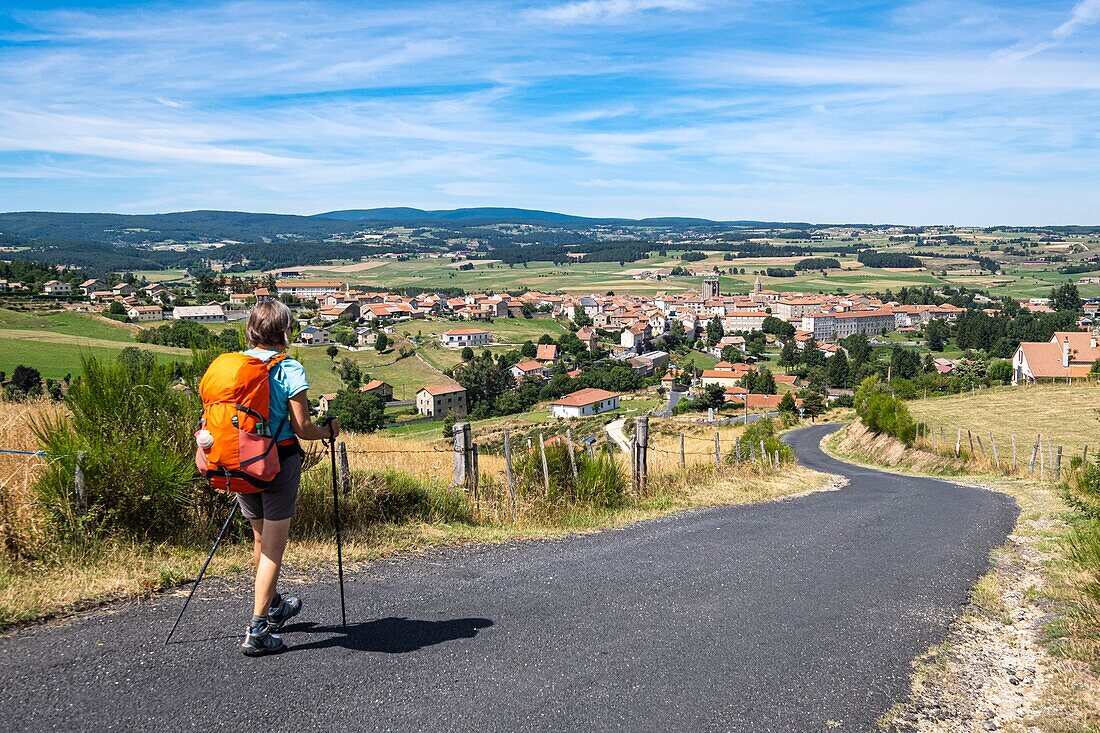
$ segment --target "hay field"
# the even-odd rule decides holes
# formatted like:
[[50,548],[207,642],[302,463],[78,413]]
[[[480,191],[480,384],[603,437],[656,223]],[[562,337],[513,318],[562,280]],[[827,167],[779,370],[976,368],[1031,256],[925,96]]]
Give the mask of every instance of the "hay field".
[[1100,385],[1093,383],[1041,384],[1028,386],[991,388],[970,393],[911,401],[909,406],[915,418],[930,425],[938,436],[941,426],[953,445],[957,427],[962,429],[965,442],[967,430],[987,441],[990,432],[995,435],[999,445],[1008,446],[1014,434],[1020,446],[1030,446],[1038,433],[1045,444],[1062,445],[1069,454],[1078,453],[1087,445],[1091,445],[1090,452],[1100,449]]

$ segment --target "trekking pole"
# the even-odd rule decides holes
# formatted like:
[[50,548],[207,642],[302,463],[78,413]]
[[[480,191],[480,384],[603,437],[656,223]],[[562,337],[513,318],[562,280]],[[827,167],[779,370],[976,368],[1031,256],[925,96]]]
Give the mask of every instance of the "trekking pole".
[[328,445],[330,452],[333,501],[337,547],[341,608],[342,629],[346,632],[346,615],[342,553],[341,528],[338,499],[338,494],[334,431],[331,425],[332,418],[328,417],[323,424],[329,428],[330,437],[328,441]]
[[234,499],[230,512],[217,536],[213,546],[197,577],[189,594],[172,628],[165,641],[165,645],[167,645],[178,626],[185,612],[215,553],[239,507],[238,502]]

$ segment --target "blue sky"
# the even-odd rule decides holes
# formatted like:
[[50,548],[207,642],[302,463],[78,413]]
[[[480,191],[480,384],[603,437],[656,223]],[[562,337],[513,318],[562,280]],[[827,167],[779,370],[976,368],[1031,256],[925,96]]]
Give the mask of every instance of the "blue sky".
[[980,224],[1100,223],[1100,0],[978,3],[929,0],[914,2],[739,0],[544,0],[537,2],[33,2],[10,0],[0,6],[0,210],[157,212],[206,208],[299,213],[377,206],[521,206],[588,215],[643,216],[668,215],[822,221]]

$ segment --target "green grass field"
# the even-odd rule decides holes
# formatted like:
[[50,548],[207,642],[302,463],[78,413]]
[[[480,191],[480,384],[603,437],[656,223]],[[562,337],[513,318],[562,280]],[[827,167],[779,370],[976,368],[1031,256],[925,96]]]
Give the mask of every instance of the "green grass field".
[[137,328],[95,314],[66,311],[33,312],[19,311],[0,308],[0,329],[38,330],[69,335],[115,341],[134,342]]
[[[0,369],[10,375],[16,366],[21,364],[37,368],[44,378],[60,379],[67,374],[74,375],[79,374],[82,355],[89,355],[101,359],[113,359],[128,344],[88,339],[82,339],[77,342],[62,340],[42,340],[40,335],[36,338],[28,338],[16,331],[0,331]],[[190,351],[165,347],[143,347],[155,351],[158,360],[165,362],[190,359]],[[47,335],[57,337],[57,333]]]

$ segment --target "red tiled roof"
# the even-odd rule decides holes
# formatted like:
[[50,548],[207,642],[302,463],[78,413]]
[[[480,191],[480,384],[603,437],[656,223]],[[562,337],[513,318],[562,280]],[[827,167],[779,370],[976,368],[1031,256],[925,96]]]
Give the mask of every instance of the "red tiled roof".
[[607,400],[612,398],[619,397],[617,393],[595,388],[585,388],[564,397],[550,404],[554,405],[579,407]]

